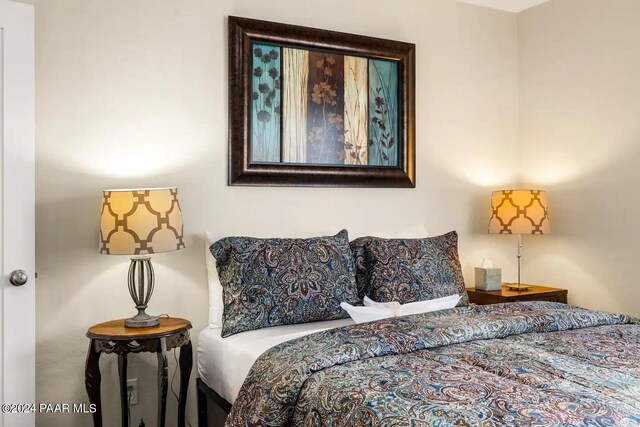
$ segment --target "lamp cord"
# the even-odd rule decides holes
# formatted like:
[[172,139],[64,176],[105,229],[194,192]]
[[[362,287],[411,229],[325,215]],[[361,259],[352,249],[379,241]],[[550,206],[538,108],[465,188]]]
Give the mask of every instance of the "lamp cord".
[[[176,363],[176,367],[173,372],[170,383],[170,386],[171,392],[175,398],[178,403],[179,403],[179,397],[177,393],[175,392],[174,388],[174,384],[175,378],[179,368],[179,363],[176,351],[178,350],[175,347],[172,352]],[[192,427],[192,425],[187,418],[185,413],[185,420],[189,427]],[[161,314],[157,317],[171,317],[167,314]],[[186,401],[185,404],[186,406]]]
[[[170,383],[170,387],[171,391],[175,398],[177,402],[179,402],[179,398],[177,394],[174,389],[174,381],[178,370],[179,364],[178,358],[176,353],[176,349],[174,347],[173,352],[174,359],[176,363],[176,367],[174,370]],[[186,413],[185,414],[185,420],[189,427],[193,427],[187,418]],[[186,401],[185,404],[186,406]]]

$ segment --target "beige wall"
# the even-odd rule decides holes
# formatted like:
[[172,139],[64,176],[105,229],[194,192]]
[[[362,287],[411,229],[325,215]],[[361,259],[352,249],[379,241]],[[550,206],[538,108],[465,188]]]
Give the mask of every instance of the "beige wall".
[[[187,235],[187,250],[153,256],[157,274],[156,291],[149,311],[191,318],[195,336],[207,323],[207,294],[201,232],[206,229],[218,234],[300,235],[345,227],[354,230],[390,230],[423,223],[433,235],[455,229],[460,232],[462,262],[467,279],[472,279],[472,268],[485,256],[504,266],[506,279],[514,279],[510,240],[484,234],[489,190],[513,183],[517,179],[518,92],[516,15],[445,0],[327,0],[315,8],[297,0],[260,1],[164,0],[36,0],[37,71],[37,336],[37,398],[43,402],[84,402],[83,367],[88,340],[83,335],[90,324],[133,314],[125,282],[127,257],[99,256],[97,240],[100,192],[104,188],[178,185]],[[417,44],[417,189],[236,188],[226,187],[227,83],[226,16],[231,14],[409,41]],[[133,426],[142,414],[149,426],[155,422],[155,357],[133,356],[131,377],[138,377],[142,404],[133,407]],[[106,425],[115,425],[118,415],[115,356],[102,357]],[[87,416],[39,415],[38,426],[87,426]],[[195,425],[195,389],[191,388],[189,420]]]
[[[301,235],[339,230],[386,230],[423,223],[433,235],[456,228],[461,234],[461,253],[466,280],[472,280],[472,268],[485,256],[504,268],[504,279],[514,280],[513,238],[484,235],[489,190],[521,183],[549,189],[554,235],[525,239],[523,280],[568,287],[572,304],[640,315],[640,287],[634,282],[637,244],[635,183],[640,179],[640,50],[639,3],[635,0],[555,0],[516,15],[444,0],[370,1],[328,1],[312,11],[300,1],[160,1],[36,0],[37,144],[37,216],[38,402],[85,402],[82,374],[87,341],[83,334],[91,324],[132,314],[125,282],[127,258],[97,255],[97,236],[100,190],[111,187],[178,185],[186,223],[187,250],[154,256],[158,283],[150,311],[191,318],[195,336],[207,323],[207,295],[200,232],[207,229],[217,234]],[[410,41],[417,44],[417,189],[230,188],[226,186],[227,79],[226,16],[231,14]],[[130,377],[138,378],[141,404],[133,407],[133,419],[155,423],[155,357],[132,356]],[[115,357],[102,358],[105,417],[111,425],[119,417]],[[39,415],[38,426],[87,426],[87,416]],[[189,420],[195,425],[195,388],[191,388]],[[176,404],[169,398],[172,417]]]
[[518,14],[520,89],[520,131],[522,175],[525,183],[548,188],[552,214],[553,236],[527,239],[524,268],[526,280],[550,283],[569,288],[571,302],[586,307],[640,315],[640,289],[637,270],[640,232],[638,225],[640,166],[640,3],[636,0],[555,0]]

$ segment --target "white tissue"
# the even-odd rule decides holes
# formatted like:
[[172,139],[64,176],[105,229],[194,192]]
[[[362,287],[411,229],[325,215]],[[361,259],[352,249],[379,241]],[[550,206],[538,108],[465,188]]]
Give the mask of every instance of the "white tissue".
[[486,269],[488,269],[493,268],[493,264],[491,260],[489,259],[482,259],[481,266],[479,267]]

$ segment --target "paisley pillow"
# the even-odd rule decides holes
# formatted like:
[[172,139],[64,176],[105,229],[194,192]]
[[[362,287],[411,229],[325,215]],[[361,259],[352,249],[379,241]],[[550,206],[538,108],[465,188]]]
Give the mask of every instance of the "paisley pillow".
[[355,281],[355,268],[346,229],[334,236],[303,239],[266,239],[247,237],[228,237],[215,242],[211,247],[211,251],[217,262],[217,269],[223,288],[223,300],[224,304],[222,336],[226,337],[241,332],[274,326],[344,318],[349,316],[340,306],[341,301],[353,304],[359,302]]
[[375,301],[386,302],[396,301],[402,304],[439,298],[457,294],[461,296],[458,306],[468,305],[468,296],[466,292],[457,249],[458,236],[456,232],[450,232],[445,235],[421,239],[385,239],[374,237],[365,237],[354,240],[351,245],[357,271],[358,291],[361,296],[365,294]]

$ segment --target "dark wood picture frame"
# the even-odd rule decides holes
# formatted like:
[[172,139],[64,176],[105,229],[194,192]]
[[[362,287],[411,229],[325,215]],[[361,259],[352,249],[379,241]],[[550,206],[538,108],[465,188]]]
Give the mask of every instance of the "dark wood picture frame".
[[[354,187],[415,187],[415,45],[409,43],[245,18],[229,16],[228,21],[229,41],[229,156],[228,185],[271,186],[331,186]],[[305,49],[330,51],[348,55],[397,61],[399,65],[398,71],[399,111],[399,159],[397,167],[356,166],[332,166],[312,164],[256,163],[251,161],[251,118],[250,114],[252,57],[252,44],[255,42],[293,46]]]

